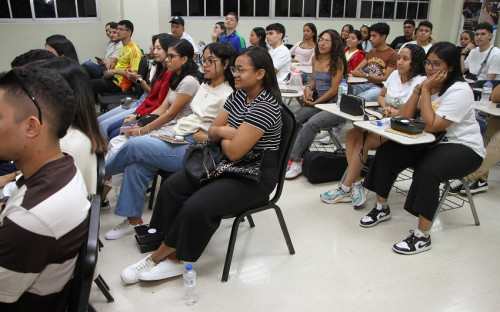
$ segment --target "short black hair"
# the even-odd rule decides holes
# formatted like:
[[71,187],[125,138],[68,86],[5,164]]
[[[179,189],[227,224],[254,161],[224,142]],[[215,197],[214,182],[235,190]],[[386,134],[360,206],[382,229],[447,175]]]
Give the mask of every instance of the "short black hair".
[[488,31],[489,33],[493,33],[493,26],[490,24],[486,22],[483,22],[478,24],[474,27],[474,31],[476,31],[480,29],[484,29]]
[[118,25],[124,25],[131,31],[131,35],[132,34],[134,30],[134,26],[132,22],[128,20],[122,20],[118,22]]
[[414,20],[412,19],[408,19],[404,21],[403,24],[403,25],[408,24],[410,24],[414,26],[416,25]]
[[109,24],[110,28],[115,29],[117,29],[118,25],[118,23],[114,22],[110,22],[106,25],[108,26]]
[[65,35],[59,34],[53,34],[55,35],[51,35],[46,38],[45,44],[50,44],[48,43],[54,40],[56,40],[67,39]]
[[239,18],[237,14],[233,12],[229,12],[225,15],[228,16],[226,15],[231,15],[235,17],[236,21],[239,22]]
[[282,24],[278,23],[272,23],[266,27],[266,31],[270,31],[273,30],[277,32],[282,34],[282,40],[285,36],[285,28]]
[[27,67],[15,68],[6,73],[0,74],[0,86],[4,91],[4,98],[8,99],[9,104],[15,106],[14,120],[18,122],[32,115],[38,116],[38,112],[35,105],[23,89],[17,79],[21,80],[26,89],[36,100],[40,107],[43,123],[48,125],[49,133],[54,139],[59,139],[65,136],[73,120],[67,116],[73,116],[75,107],[74,95],[73,91],[65,79],[60,75],[49,69],[35,66],[29,66]]
[[56,57],[53,53],[47,50],[43,49],[33,49],[29,51],[22,54],[18,56],[11,62],[11,66],[12,68],[25,66],[26,64],[37,61],[51,59]]
[[433,25],[430,21],[424,20],[426,21],[421,21],[419,24],[417,29],[421,28],[419,27],[421,26],[425,26],[430,28],[432,32],[433,26]]
[[385,35],[388,36],[390,31],[390,26],[386,23],[381,22],[374,24],[369,28],[370,32],[372,31],[376,32],[381,35]]

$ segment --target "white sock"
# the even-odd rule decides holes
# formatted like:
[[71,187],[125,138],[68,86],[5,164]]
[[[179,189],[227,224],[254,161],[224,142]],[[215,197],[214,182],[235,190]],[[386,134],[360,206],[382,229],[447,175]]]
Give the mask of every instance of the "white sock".
[[341,184],[342,191],[343,190],[345,193],[349,193],[351,191],[351,187],[348,187],[343,184]]
[[420,234],[426,237],[427,238],[428,238],[430,234],[430,230],[425,231],[420,229],[417,227],[414,232],[414,233],[418,235],[416,236],[421,236],[417,234]]
[[388,206],[388,202],[381,202],[377,201],[376,208],[379,210],[386,209]]

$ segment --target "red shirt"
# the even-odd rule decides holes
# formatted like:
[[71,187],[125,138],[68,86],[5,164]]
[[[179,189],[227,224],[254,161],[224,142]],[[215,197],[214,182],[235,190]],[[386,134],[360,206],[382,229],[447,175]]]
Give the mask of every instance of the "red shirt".
[[169,82],[172,72],[166,71],[160,80],[155,82],[150,92],[146,98],[141,104],[134,112],[142,117],[152,112],[162,104],[167,95],[169,91]]

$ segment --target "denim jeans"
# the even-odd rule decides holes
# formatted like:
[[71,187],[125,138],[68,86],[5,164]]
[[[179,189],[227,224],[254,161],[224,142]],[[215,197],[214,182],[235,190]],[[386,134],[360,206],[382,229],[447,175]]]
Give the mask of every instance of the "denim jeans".
[[99,116],[98,120],[101,132],[108,143],[111,138],[108,135],[108,127],[112,124],[117,121],[122,120],[128,115],[132,114],[140,104],[144,101],[147,96],[147,93],[144,93],[140,98],[127,109],[125,109],[119,106]]
[[[321,129],[333,127],[345,122],[345,119],[328,112],[315,107],[305,106],[294,113],[298,123],[302,126],[297,135],[290,157],[293,161],[300,161],[305,151],[310,147],[314,140],[315,135],[320,132]],[[330,105],[336,105],[334,102]]]
[[[129,140],[113,155],[106,162],[106,175],[108,176],[123,173],[123,180],[120,192],[114,213],[119,216],[140,218],[141,217],[147,190],[149,183],[152,180],[159,169],[171,172],[177,171],[183,167],[183,158],[188,144],[179,145],[171,144],[149,136],[143,136],[139,137],[133,137]],[[184,138],[190,142],[194,142],[193,136],[189,135]]]
[[362,84],[352,85],[352,92],[351,94],[359,96],[364,98],[366,102],[370,102],[377,101],[379,95],[382,89],[382,88],[372,83],[366,83]]

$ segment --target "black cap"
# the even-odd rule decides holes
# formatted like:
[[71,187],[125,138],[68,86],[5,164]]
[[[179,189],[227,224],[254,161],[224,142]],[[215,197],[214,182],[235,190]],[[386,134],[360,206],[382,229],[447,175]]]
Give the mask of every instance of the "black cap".
[[182,17],[178,16],[174,16],[169,23],[173,23],[182,25],[183,27],[184,25],[184,19]]

